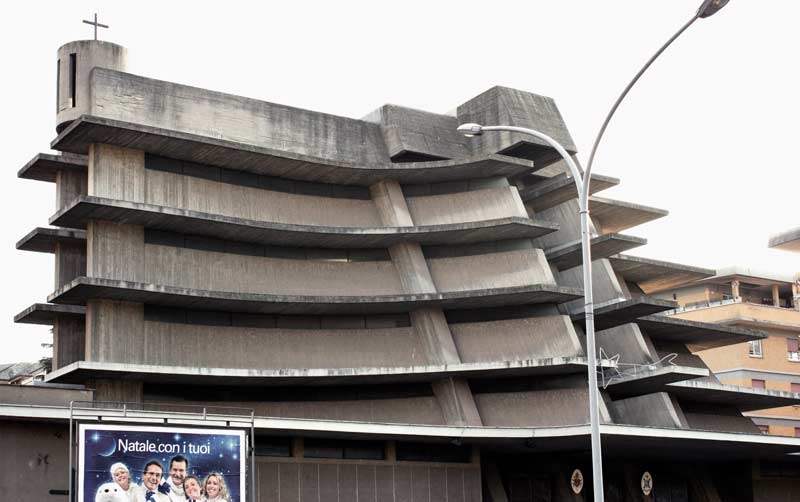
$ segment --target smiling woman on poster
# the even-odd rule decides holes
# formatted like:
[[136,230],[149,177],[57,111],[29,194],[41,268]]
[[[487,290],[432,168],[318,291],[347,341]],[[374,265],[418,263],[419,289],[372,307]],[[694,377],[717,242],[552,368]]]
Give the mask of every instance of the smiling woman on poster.
[[230,502],[227,487],[223,477],[220,473],[213,472],[206,477],[204,483],[204,492],[207,502]]

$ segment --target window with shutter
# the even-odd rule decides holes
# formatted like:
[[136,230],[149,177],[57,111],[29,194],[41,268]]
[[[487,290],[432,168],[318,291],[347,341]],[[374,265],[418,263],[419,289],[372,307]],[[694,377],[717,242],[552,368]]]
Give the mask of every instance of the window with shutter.
[[756,379],[752,379],[751,383],[753,388],[765,388],[765,381],[763,380]]

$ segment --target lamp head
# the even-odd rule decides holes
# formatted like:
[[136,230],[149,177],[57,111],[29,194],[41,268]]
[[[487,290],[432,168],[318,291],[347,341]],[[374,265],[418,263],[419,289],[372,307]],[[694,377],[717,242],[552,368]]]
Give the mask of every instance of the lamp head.
[[474,123],[468,123],[460,125],[457,129],[457,131],[463,134],[468,137],[478,136],[482,135],[482,126],[478,124]]
[[714,14],[725,6],[730,0],[705,0],[699,8],[697,13],[698,17],[703,18],[709,17]]

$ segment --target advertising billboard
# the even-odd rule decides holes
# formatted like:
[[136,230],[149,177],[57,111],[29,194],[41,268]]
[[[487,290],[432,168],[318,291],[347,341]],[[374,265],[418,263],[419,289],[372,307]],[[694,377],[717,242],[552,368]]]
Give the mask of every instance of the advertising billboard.
[[245,431],[233,429],[187,428],[110,424],[80,423],[78,427],[78,467],[77,502],[184,502],[188,500],[212,500],[218,502],[245,502],[246,469]]

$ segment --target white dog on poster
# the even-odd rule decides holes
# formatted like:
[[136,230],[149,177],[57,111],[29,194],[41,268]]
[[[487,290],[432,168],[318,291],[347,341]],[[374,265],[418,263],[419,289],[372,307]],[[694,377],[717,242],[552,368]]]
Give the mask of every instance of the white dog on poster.
[[113,482],[109,482],[103,484],[99,487],[95,497],[95,502],[127,502],[128,498],[126,492],[124,492],[120,486]]

